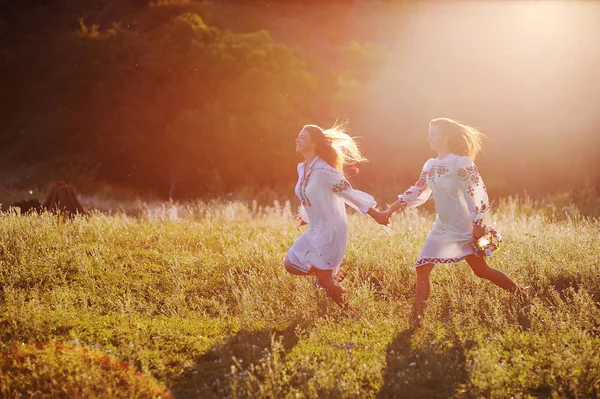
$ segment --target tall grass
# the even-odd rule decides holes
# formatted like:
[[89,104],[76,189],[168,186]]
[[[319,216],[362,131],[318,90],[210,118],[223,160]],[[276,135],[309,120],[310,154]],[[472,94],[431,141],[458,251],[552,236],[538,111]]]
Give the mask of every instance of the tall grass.
[[488,219],[505,237],[505,245],[489,262],[530,288],[530,299],[522,301],[473,275],[465,264],[435,267],[432,277],[432,294],[422,327],[413,329],[410,320],[416,274],[411,268],[433,221],[433,215],[413,210],[395,217],[391,228],[382,228],[363,215],[350,214],[350,242],[344,266],[349,273],[344,284],[360,316],[348,319],[307,280],[286,274],[281,265],[286,252],[298,235],[291,205],[286,202],[267,206],[238,202],[199,202],[187,204],[139,205],[135,218],[123,210],[109,215],[97,213],[62,224],[49,214],[22,216],[14,212],[0,214],[0,391],[3,397],[55,396],[74,397],[269,397],[594,397],[600,394],[600,222],[563,210],[553,213],[529,200],[502,200]]

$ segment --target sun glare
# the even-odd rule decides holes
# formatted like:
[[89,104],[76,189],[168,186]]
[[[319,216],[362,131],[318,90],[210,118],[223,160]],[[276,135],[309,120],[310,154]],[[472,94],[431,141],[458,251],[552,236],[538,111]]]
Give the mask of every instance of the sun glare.
[[[428,110],[431,117],[446,115],[477,114],[487,120],[494,118],[527,120],[528,134],[556,134],[579,124],[588,123],[597,111],[600,62],[600,47],[597,42],[600,35],[600,4],[592,2],[515,1],[511,2],[455,2],[418,4],[399,15],[391,65],[373,78],[369,97],[365,99],[364,106],[371,111],[371,123],[378,123],[395,117],[398,109],[408,107]],[[589,78],[592,74],[599,78],[590,84]]]

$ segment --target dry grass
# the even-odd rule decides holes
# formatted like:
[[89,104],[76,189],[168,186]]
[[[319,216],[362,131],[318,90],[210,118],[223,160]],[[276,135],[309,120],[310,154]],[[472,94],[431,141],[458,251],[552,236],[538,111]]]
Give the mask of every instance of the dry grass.
[[435,268],[432,293],[424,324],[416,330],[409,327],[415,276],[411,268],[434,217],[413,211],[398,216],[390,229],[382,228],[363,215],[350,214],[351,234],[345,265],[350,302],[362,313],[358,319],[348,319],[307,280],[286,274],[282,267],[283,256],[298,235],[289,203],[260,208],[256,203],[222,202],[139,206],[139,216],[94,214],[60,226],[51,215],[20,216],[14,213],[0,214],[0,395],[7,397],[103,397],[119,391],[125,397],[277,397],[592,397],[600,395],[600,225],[597,221],[567,214],[562,220],[521,201],[503,201],[489,220],[503,234],[506,244],[489,262],[531,288],[529,301],[515,301],[509,294],[472,275],[465,264]]

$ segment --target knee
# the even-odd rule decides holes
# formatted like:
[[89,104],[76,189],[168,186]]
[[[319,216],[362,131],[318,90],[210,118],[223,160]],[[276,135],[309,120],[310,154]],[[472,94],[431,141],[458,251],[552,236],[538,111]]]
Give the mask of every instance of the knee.
[[293,273],[294,271],[294,267],[293,266],[287,257],[286,257],[284,261],[284,269],[289,273]]

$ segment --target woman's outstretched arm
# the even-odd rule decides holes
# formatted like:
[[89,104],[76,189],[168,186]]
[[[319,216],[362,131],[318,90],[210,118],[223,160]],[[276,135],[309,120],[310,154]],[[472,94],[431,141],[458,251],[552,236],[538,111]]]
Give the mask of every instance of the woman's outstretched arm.
[[398,200],[388,207],[388,208],[385,212],[388,216],[388,217],[398,210],[408,207],[416,207],[426,202],[429,198],[432,192],[431,188],[428,187],[426,179],[429,160],[424,165],[420,176],[416,183],[403,193],[398,196]]

